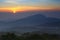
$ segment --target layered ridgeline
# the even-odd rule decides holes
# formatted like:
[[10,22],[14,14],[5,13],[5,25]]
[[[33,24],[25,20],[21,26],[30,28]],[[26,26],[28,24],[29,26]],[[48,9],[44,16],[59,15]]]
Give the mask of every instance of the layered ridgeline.
[[2,22],[1,20],[0,25],[0,31],[4,31],[9,32],[7,31],[12,32],[25,32],[38,31],[51,33],[60,33],[60,19],[56,18],[48,17],[45,16],[40,14],[35,14],[37,15],[33,15],[22,19],[19,19],[14,21],[6,22]]

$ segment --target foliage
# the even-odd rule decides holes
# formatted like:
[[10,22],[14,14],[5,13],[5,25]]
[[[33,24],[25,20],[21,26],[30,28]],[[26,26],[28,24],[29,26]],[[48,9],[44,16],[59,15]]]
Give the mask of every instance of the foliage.
[[31,33],[28,32],[21,35],[20,36],[13,33],[9,33],[9,32],[5,34],[0,36],[0,40],[59,40],[59,38],[60,36],[56,34],[52,34],[44,33],[43,34]]

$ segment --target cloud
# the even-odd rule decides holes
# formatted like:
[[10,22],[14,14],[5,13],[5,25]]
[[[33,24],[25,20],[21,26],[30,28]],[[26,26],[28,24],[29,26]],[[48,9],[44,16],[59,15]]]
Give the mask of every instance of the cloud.
[[18,4],[17,0],[6,0],[4,1],[3,2],[3,3],[7,3],[14,4]]
[[10,3],[14,4],[18,2],[14,1],[5,1],[5,3]]
[[48,5],[59,6],[60,4],[60,0],[0,0],[0,5],[1,3],[0,7],[3,5],[1,4],[8,6],[8,5],[12,6],[16,5],[23,6],[50,6]]

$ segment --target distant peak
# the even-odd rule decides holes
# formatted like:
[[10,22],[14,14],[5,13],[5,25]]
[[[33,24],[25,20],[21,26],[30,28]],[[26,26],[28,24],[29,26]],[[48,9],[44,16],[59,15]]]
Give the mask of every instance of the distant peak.
[[43,18],[47,17],[41,14],[37,14],[35,15],[31,15],[34,17],[45,17]]

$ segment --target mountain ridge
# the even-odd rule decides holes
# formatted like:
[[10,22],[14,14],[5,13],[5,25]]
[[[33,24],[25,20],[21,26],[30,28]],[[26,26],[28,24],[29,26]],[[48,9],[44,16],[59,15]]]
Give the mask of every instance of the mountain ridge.
[[[60,29],[60,19],[48,17],[45,16],[40,14],[35,14],[37,15],[30,16],[26,18],[17,20],[12,22],[9,22],[4,25],[3,23],[2,27],[3,25],[8,27],[10,27],[6,29],[3,31],[7,30],[5,31],[13,31],[20,32],[24,32],[37,31],[49,32],[50,33],[51,32],[52,34],[54,32],[55,33],[57,32],[55,31]],[[59,28],[59,29],[55,29],[58,28]],[[56,31],[58,32],[60,31]],[[52,31],[50,31],[50,30],[51,30]]]
[[60,19],[56,18],[47,17],[43,15],[39,14],[31,16],[30,16],[26,18],[17,20],[10,23],[14,23],[23,24],[27,24],[25,23],[30,24],[28,23],[32,24],[36,24],[34,25],[38,24],[51,23],[56,22],[60,22]]

